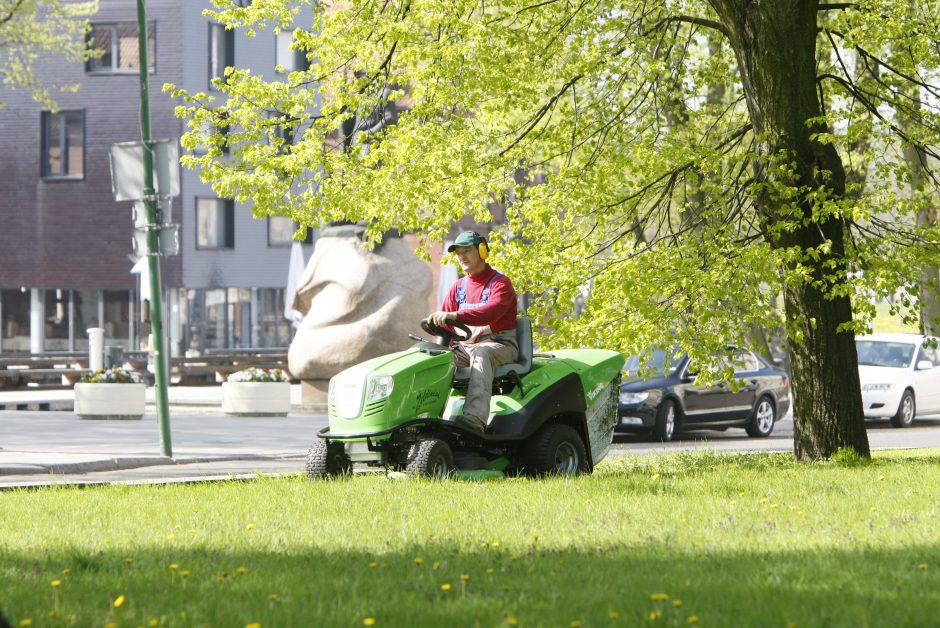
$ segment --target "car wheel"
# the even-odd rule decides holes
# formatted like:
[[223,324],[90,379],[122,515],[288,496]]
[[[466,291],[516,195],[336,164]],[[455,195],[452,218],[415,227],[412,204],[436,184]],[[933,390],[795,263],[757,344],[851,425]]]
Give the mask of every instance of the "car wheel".
[[664,442],[669,442],[673,440],[676,431],[678,419],[676,405],[674,401],[670,399],[666,399],[660,405],[657,411],[653,433],[654,439]]
[[452,452],[449,445],[442,440],[434,438],[421,439],[413,445],[409,453],[406,469],[407,474],[415,476],[426,476],[437,479],[442,479],[448,476],[454,467]]
[[323,439],[318,438],[308,451],[305,463],[305,469],[308,477],[315,479],[348,474],[352,471],[351,460],[346,456],[342,443],[330,443]]
[[775,423],[777,414],[775,405],[769,397],[763,396],[759,400],[755,409],[746,426],[746,431],[749,436],[754,437],[767,437],[772,433]]
[[526,445],[525,450],[524,470],[531,475],[542,475],[555,474],[568,476],[578,474],[589,470],[585,445],[581,437],[576,430],[566,424],[549,424],[537,432]]
[[910,389],[906,389],[903,394],[896,414],[890,420],[892,425],[899,428],[910,427],[913,423],[916,413],[916,405],[913,393]]

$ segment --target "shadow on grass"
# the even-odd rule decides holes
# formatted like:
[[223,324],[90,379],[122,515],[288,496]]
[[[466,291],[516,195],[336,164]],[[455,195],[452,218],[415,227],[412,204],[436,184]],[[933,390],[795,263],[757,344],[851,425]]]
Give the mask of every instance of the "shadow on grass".
[[432,541],[401,552],[377,554],[348,549],[324,553],[310,538],[305,549],[278,552],[191,546],[174,550],[93,551],[82,549],[52,549],[39,555],[0,552],[0,608],[12,626],[31,618],[33,626],[81,625],[244,626],[257,621],[261,626],[360,626],[371,617],[377,626],[499,626],[516,621],[522,626],[580,626],[634,625],[651,622],[687,626],[692,616],[704,626],[933,626],[940,613],[940,545],[914,546],[893,550],[859,548],[855,551],[731,552],[716,549],[651,546],[633,539],[598,539],[596,547],[583,551],[543,549],[535,542],[529,552],[513,555],[489,545],[472,551]]

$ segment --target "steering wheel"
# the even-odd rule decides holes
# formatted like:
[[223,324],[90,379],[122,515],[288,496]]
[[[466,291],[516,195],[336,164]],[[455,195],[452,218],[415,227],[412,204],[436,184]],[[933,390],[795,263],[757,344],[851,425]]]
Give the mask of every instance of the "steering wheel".
[[472,333],[469,327],[462,323],[455,321],[450,323],[452,327],[463,332],[463,335],[455,333],[443,327],[440,327],[426,319],[422,319],[420,323],[421,328],[427,333],[433,336],[443,336],[448,342],[452,339],[458,341],[463,341],[467,340],[471,337]]

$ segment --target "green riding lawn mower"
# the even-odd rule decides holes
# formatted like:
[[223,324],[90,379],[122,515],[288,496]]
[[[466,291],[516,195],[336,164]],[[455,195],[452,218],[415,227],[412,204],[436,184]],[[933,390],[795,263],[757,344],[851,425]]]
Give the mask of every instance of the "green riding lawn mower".
[[450,341],[468,338],[471,330],[458,323],[453,332],[422,320],[421,328],[435,338],[432,342],[411,334],[416,343],[406,350],[369,360],[343,371],[330,380],[328,398],[329,426],[320,431],[306,458],[306,472],[312,479],[351,473],[356,466],[423,476],[442,477],[453,475],[474,478],[499,477],[505,473],[533,475],[590,473],[609,450],[617,417],[620,375],[624,361],[619,352],[578,348],[533,355],[530,320],[520,316],[516,332],[519,349],[518,362],[500,366],[495,373],[488,425],[482,433],[455,423],[452,419],[462,413],[470,369],[457,369]]

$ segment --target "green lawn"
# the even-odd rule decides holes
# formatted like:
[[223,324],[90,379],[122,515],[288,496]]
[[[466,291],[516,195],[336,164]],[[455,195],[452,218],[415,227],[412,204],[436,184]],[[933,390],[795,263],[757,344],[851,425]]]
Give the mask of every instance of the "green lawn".
[[363,626],[690,626],[936,626],[940,611],[940,451],[879,455],[871,464],[795,464],[789,455],[719,455],[708,453],[629,457],[606,461],[593,476],[572,479],[514,479],[484,483],[390,479],[378,474],[317,483],[300,477],[211,484],[0,492],[0,608],[12,626]]
[[889,304],[885,303],[877,303],[875,307],[877,312],[873,324],[873,331],[877,333],[919,333],[919,328],[915,325],[906,324],[898,314],[891,314]]

